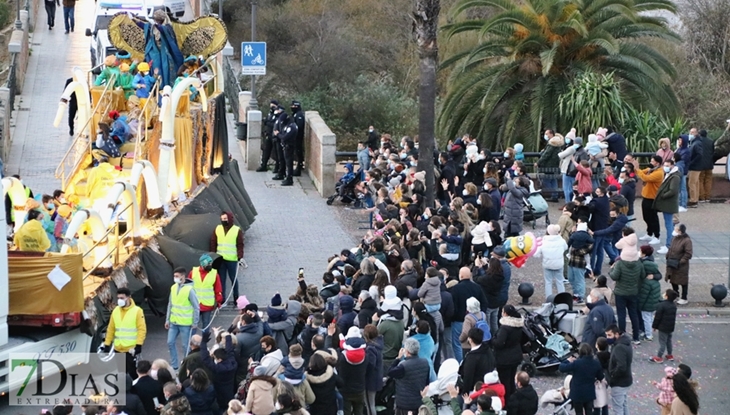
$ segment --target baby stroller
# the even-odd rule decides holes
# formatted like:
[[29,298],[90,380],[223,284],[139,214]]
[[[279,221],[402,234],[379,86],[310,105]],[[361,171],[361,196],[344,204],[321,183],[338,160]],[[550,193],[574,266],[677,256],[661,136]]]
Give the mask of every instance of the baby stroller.
[[361,169],[354,173],[354,164],[349,162],[345,165],[347,172],[342,178],[341,177],[335,185],[335,193],[326,200],[327,205],[332,205],[338,197],[343,204],[349,204],[354,201],[358,200],[356,192],[356,186],[361,182],[363,173]]
[[532,312],[523,309],[524,323],[522,345],[523,351],[526,351],[527,359],[520,365],[520,370],[527,372],[532,377],[539,371],[547,373],[553,373],[558,370],[560,364],[577,351],[578,344],[573,336],[553,329],[550,323],[550,317],[546,318],[540,311]]
[[546,408],[551,405],[553,406],[553,410],[552,415],[570,415],[572,407],[571,401],[568,397],[570,393],[570,386],[572,375],[568,375],[564,380],[563,387],[546,391],[540,398],[539,403],[542,408]]
[[549,207],[546,201],[540,191],[531,188],[531,192],[529,196],[524,199],[525,209],[523,216],[523,222],[532,222],[532,228],[535,229],[536,225],[536,221],[538,218],[545,217],[546,226],[550,224],[549,214],[548,213]]

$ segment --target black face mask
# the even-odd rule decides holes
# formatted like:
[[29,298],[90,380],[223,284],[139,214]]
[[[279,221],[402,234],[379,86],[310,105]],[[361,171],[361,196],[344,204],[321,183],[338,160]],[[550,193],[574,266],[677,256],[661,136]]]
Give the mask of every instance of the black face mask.
[[221,224],[224,226],[227,226],[229,223],[229,221],[225,220],[221,220]]
[[207,272],[208,272],[212,270],[212,266],[210,265],[206,266],[202,268]]

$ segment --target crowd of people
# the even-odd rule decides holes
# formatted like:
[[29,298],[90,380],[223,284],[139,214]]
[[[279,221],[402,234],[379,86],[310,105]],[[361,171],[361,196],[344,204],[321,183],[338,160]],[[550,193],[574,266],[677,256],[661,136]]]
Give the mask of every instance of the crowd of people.
[[[541,403],[570,401],[576,414],[629,414],[633,346],[657,336],[658,349],[651,362],[670,363],[657,387],[662,414],[698,414],[697,387],[686,364],[673,367],[672,341],[678,304],[686,304],[692,241],[677,216],[693,155],[702,149],[702,133],[679,138],[677,151],[670,155],[668,139],[660,142],[661,148],[645,169],[627,151],[623,137],[610,129],[600,129],[588,138],[586,147],[573,130],[564,137],[547,129],[545,147],[531,178],[519,144],[495,156],[467,134],[438,154],[437,207],[426,207],[425,173],[417,171],[418,142],[405,136],[399,144],[371,129],[357,151],[364,178],[357,186],[358,204],[372,213],[372,226],[356,248],[347,247],[329,258],[320,282],[310,283],[301,269],[292,296],[273,293],[268,305],[257,305],[234,293],[239,314],[227,328],[213,328],[209,313],[224,304],[225,282],[207,254],[193,270],[176,269],[166,321],[171,360],[139,360],[145,327],[121,316],[136,307],[126,291],[120,289],[118,321],[137,338],[115,328],[108,330],[103,350],[130,354],[127,369],[133,397],[124,407],[85,408],[86,414],[167,414],[172,415],[269,414],[403,414],[428,413],[535,415]],[[571,286],[574,303],[589,315],[576,355],[563,361],[559,370],[569,375],[562,389],[537,392],[527,372],[522,371],[525,317],[509,302],[513,266],[508,258],[511,242],[523,237],[524,200],[542,182],[543,193],[557,195],[558,170],[562,176],[565,203],[558,224],[549,225],[536,254],[543,263],[546,298]],[[230,218],[224,213],[214,252],[225,253],[232,268],[242,257],[242,231],[231,232]],[[642,211],[648,234],[639,238],[632,226],[637,181],[643,181]],[[667,258],[664,276],[653,258],[655,252]],[[667,237],[660,242],[659,211],[665,220]],[[282,118],[283,109],[272,100],[272,116]],[[178,363],[178,337],[182,337],[183,359]],[[631,321],[632,335],[625,333],[627,313]],[[661,279],[671,282],[673,288],[662,290]],[[603,273],[606,254],[610,269]]]

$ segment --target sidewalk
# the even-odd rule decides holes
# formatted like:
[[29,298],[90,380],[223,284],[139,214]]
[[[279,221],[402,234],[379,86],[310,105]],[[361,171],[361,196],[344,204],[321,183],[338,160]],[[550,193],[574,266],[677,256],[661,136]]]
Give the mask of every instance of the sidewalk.
[[13,122],[15,126],[12,136],[12,144],[9,158],[6,162],[6,175],[19,174],[24,183],[32,189],[34,193],[50,194],[60,186],[60,181],[54,177],[55,170],[71,143],[71,138],[68,134],[67,112],[57,130],[53,127],[53,123],[66,80],[72,76],[72,68],[77,65],[85,70],[90,69],[89,38],[84,35],[85,28],[89,27],[93,18],[95,3],[86,1],[77,3],[75,10],[75,31],[67,35],[64,34],[62,7],[58,7],[56,11],[55,27],[50,32],[45,24],[46,11],[40,8],[35,30],[31,35],[31,53],[22,94],[16,98],[16,109]]

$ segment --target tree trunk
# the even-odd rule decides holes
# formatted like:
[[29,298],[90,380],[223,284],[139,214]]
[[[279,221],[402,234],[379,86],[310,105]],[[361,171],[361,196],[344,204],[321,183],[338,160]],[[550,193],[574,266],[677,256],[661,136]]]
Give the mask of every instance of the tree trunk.
[[416,0],[415,10],[413,14],[413,30],[418,47],[420,76],[419,83],[419,148],[418,171],[425,171],[426,205],[430,207],[435,206],[434,200],[435,196],[434,154],[435,144],[435,110],[436,88],[436,74],[438,62],[438,46],[437,42],[438,22],[440,7],[440,0]]

